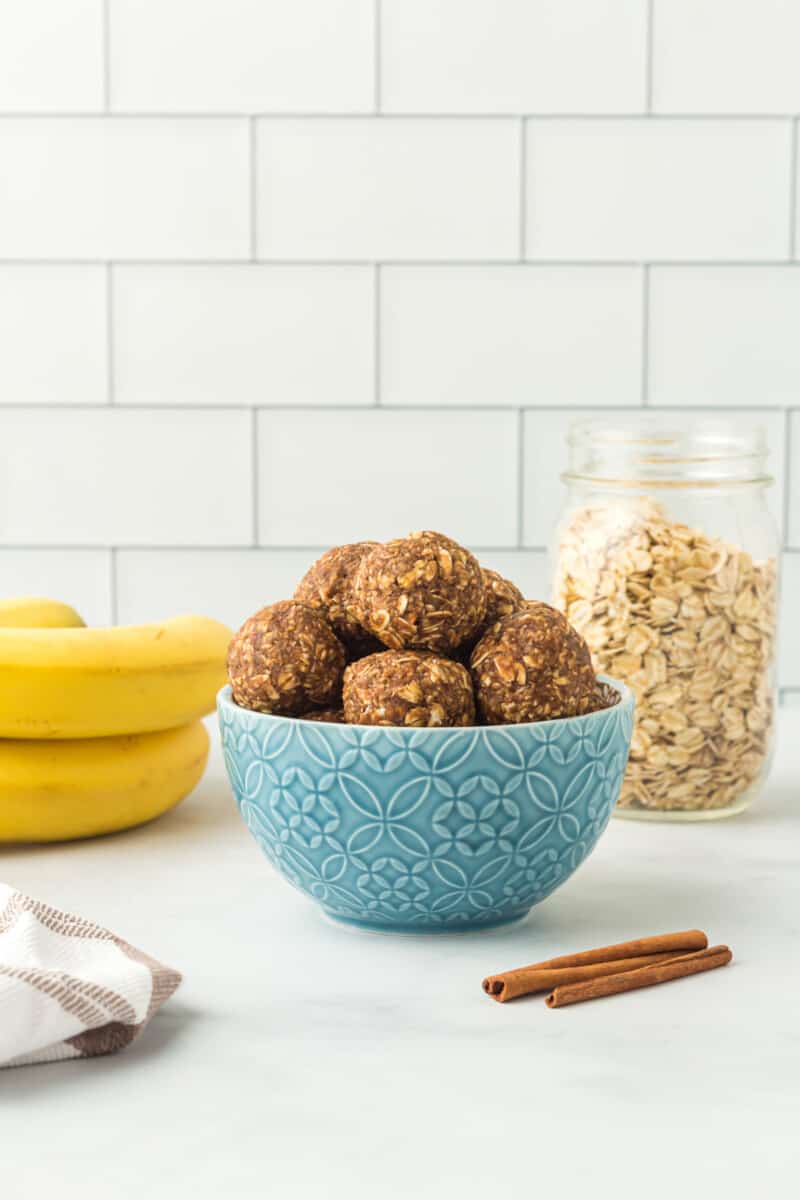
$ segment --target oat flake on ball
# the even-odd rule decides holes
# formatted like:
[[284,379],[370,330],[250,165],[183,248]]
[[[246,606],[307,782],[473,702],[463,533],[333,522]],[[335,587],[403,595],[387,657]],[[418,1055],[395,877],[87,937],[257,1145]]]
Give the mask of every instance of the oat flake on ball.
[[480,629],[486,610],[486,588],[480,566],[472,554],[446,536],[435,532],[423,531],[379,545],[361,560],[354,579],[354,596],[360,624],[391,649],[426,649],[439,653],[451,652]]
[[468,666],[471,653],[476,643],[491,626],[503,617],[524,608],[527,603],[521,591],[510,581],[491,569],[481,568],[486,590],[486,612],[484,618],[476,632],[460,648],[456,657]]
[[344,649],[321,614],[307,605],[293,601],[281,601],[261,610],[248,619],[234,636],[228,648],[228,673],[235,702],[242,707],[263,712],[294,716],[306,713],[309,709],[335,705],[338,701],[345,662]]
[[427,652],[408,650],[391,650],[369,656],[347,667],[344,678],[344,711],[348,724],[427,727],[442,726],[470,726],[475,722],[474,698],[469,673],[460,664]]
[[294,599],[320,610],[330,623],[335,633],[346,642],[360,644],[366,640],[365,632],[360,626],[355,608],[352,587],[354,574],[363,557],[380,544],[369,540],[335,547],[327,551],[316,560],[305,574],[295,590]]
[[473,651],[470,662],[478,709],[487,724],[511,724],[574,716],[588,712],[595,702],[595,677],[588,648],[582,637],[571,627],[559,611],[542,602],[527,601],[524,609],[500,619],[481,638]]
[[482,567],[482,572],[486,588],[487,608],[484,623],[486,629],[501,618],[522,609],[526,602],[522,593],[516,585],[493,570]]

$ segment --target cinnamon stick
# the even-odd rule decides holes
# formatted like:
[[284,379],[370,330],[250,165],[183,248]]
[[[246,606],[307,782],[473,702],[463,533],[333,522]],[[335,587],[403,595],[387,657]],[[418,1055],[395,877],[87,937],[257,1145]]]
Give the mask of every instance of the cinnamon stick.
[[657,964],[651,964],[616,975],[603,977],[558,987],[546,997],[545,1002],[548,1007],[555,1008],[622,993],[663,983],[727,965],[732,960],[732,953],[727,946],[719,945],[696,952],[670,958]]
[[634,959],[637,966],[646,966],[648,962],[661,961],[676,954],[704,949],[708,944],[706,934],[699,930],[689,930],[652,936],[553,958],[485,978],[482,983],[483,990],[501,1003],[536,991],[547,990],[559,986],[559,980],[548,983],[543,982],[544,972],[564,969],[607,968],[561,978],[560,982],[564,984],[634,969]]
[[583,982],[615,974],[631,971],[640,967],[671,960],[676,956],[671,951],[658,955],[648,955],[580,966],[559,968],[546,968],[527,967],[507,972],[501,977],[495,977],[487,989],[488,979],[483,982],[484,988],[492,998],[501,1003],[526,995],[550,991],[568,984]]

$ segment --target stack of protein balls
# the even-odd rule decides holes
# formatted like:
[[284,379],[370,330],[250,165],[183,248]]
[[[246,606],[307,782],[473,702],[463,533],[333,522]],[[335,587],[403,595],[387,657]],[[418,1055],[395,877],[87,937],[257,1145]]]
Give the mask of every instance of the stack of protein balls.
[[228,672],[235,702],[247,709],[318,721],[368,725],[425,727],[511,724],[579,715],[615,704],[618,694],[596,681],[587,644],[559,611],[544,603],[526,600],[514,584],[485,568],[462,546],[440,533],[423,531],[382,544],[368,541],[336,547],[323,554],[300,581],[293,599],[267,606],[248,619],[230,642]]

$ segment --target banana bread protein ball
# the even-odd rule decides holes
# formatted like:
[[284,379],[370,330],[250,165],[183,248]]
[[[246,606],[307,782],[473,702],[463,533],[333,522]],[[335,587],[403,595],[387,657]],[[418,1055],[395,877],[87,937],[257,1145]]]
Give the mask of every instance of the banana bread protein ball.
[[343,692],[345,719],[350,724],[393,726],[468,726],[475,723],[475,710],[472,686],[468,672],[460,664],[427,652],[408,650],[394,650],[371,655],[349,666],[345,671]]
[[282,601],[262,609],[247,620],[233,637],[228,650],[228,673],[235,702],[243,707],[257,711],[292,716],[303,714],[313,708],[329,707],[338,703],[345,662],[345,650],[322,615],[307,605],[293,601]]
[[595,677],[587,644],[559,611],[542,602],[527,601],[524,609],[501,618],[482,637],[473,650],[470,662],[479,712],[487,724],[510,724],[573,716],[589,712],[595,702]]
[[353,577],[363,557],[377,547],[379,543],[370,540],[335,547],[325,552],[308,570],[295,590],[294,599],[321,611],[346,647],[368,652],[379,648],[359,624],[353,597]]
[[390,648],[430,650],[436,653],[450,653],[478,631],[484,619],[486,610],[486,587],[478,561],[464,548],[444,535],[430,531],[423,531],[379,545],[361,559],[355,575],[353,588],[359,621],[363,627]]
[[481,568],[486,588],[487,608],[484,623],[484,630],[501,618],[522,609],[526,602],[522,593],[516,585],[491,569]]

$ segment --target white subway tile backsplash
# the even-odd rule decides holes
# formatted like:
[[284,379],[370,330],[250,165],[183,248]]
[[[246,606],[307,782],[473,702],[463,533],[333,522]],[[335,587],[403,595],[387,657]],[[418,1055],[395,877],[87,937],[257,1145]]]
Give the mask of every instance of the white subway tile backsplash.
[[100,266],[0,265],[0,404],[29,405],[69,403],[101,404],[107,401],[106,304],[106,273]]
[[318,555],[315,550],[266,550],[243,548],[222,550],[120,550],[117,555],[117,588],[119,620],[124,623],[153,621],[178,613],[201,612],[224,622],[235,628],[260,607],[291,597],[299,580]]
[[517,415],[511,412],[464,410],[436,411],[345,411],[261,412],[259,419],[259,541],[266,545],[328,545],[367,538],[387,539],[420,528],[436,528],[470,544],[503,547],[517,544]]
[[[607,414],[589,408],[558,411],[544,409],[525,412],[523,423],[522,523],[524,544],[550,550],[553,544],[554,531],[567,495],[560,476],[567,466],[567,434],[573,421],[593,417],[598,418]],[[608,417],[624,420],[624,411],[606,410]]]
[[382,340],[381,345],[382,396],[385,404],[505,405],[640,404],[641,394],[642,279],[636,268],[489,266],[461,267],[396,267],[384,268],[381,283]]
[[[116,586],[119,623],[153,622],[178,613],[201,612],[236,628],[258,608],[292,596],[299,581],[321,551],[311,550],[242,548],[221,550],[122,549],[116,555]],[[475,551],[484,566],[494,569],[513,581],[531,598],[548,599],[549,582],[545,555],[533,550],[479,550]],[[52,576],[56,595],[60,596],[68,581]],[[16,590],[24,590],[24,580],[31,577],[20,568],[14,577],[21,582]],[[15,551],[17,557],[41,552]],[[70,561],[72,557],[62,553],[61,557]]]
[[233,119],[204,120],[75,118],[35,119],[0,118],[0,159],[5,181],[0,191],[0,257],[13,259],[245,257],[249,242],[247,124]]
[[778,642],[778,684],[783,687],[800,688],[800,626],[796,617],[800,609],[800,555],[793,553],[784,553],[782,558],[780,587],[781,595],[781,617]]
[[524,113],[529,112],[622,112],[643,110],[645,94],[646,6],[644,0],[617,0],[612,4],[599,4],[594,0],[382,0],[382,97],[385,110],[404,112]]
[[220,0],[110,0],[112,108],[142,111],[370,111],[374,102],[373,0]]
[[732,406],[789,405],[800,403],[800,267],[725,267],[655,268],[650,273],[649,394],[651,403],[692,407],[708,405]]
[[[580,419],[600,419],[605,416],[624,427],[627,411],[607,409],[603,414],[594,409],[560,411],[530,410],[524,415],[523,541],[526,546],[551,547],[567,494],[561,475],[568,465],[567,435],[571,424]],[[754,410],[729,412],[714,410],[712,416],[725,417],[743,424],[762,425],[765,429],[767,440],[771,453],[769,465],[776,482],[769,494],[768,501],[779,527],[783,526],[785,413]],[[684,414],[661,409],[666,426],[685,422]],[[682,513],[675,509],[678,519],[684,519]]]
[[787,541],[790,546],[800,549],[800,412],[796,411],[790,414],[788,419],[789,447],[788,465],[789,479],[788,517]]
[[78,611],[88,625],[106,625],[112,623],[111,597],[112,591],[110,553],[106,550],[60,550],[10,549],[4,548],[0,553],[0,596],[43,596],[70,604]]
[[760,120],[650,120],[529,121],[527,140],[527,256],[538,259],[737,259],[784,258],[788,252],[789,220],[790,123]]
[[194,410],[52,409],[0,409],[0,544],[41,546],[150,544],[223,545],[250,542],[252,535],[251,418],[245,411]]
[[370,267],[203,266],[123,268],[114,271],[114,335],[117,401],[121,403],[211,404],[370,404],[374,401],[373,324],[373,277]]
[[102,109],[104,94],[103,38],[103,0],[6,0],[0,7],[0,112],[89,111]]
[[262,120],[257,129],[258,254],[263,258],[329,259],[418,258],[516,258],[519,234],[519,131],[516,122],[499,120],[395,119]]
[[[433,525],[461,539],[531,596],[549,596],[546,544],[561,506],[566,427],[580,415],[622,420],[643,403],[681,424],[696,412],[767,424],[777,485],[769,501],[800,551],[800,265],[798,7],[778,0],[216,0],[0,0],[0,548],[0,593],[44,592],[68,599],[92,622],[149,620],[193,608],[236,624],[259,605],[287,596],[321,547]],[[800,695],[800,646],[791,616],[800,601],[800,554],[785,554],[780,680],[789,697]]]
[[665,112],[714,113],[783,113],[800,111],[800,74],[797,63],[797,53],[800,42],[800,6],[789,0],[654,0],[653,82],[654,108]]
[[[122,549],[116,555],[117,621],[126,624],[156,621],[178,613],[201,612],[236,628],[257,608],[291,597],[298,582],[320,551],[243,548],[223,549]],[[103,551],[49,551],[5,550],[2,559],[2,594],[42,594],[62,598],[75,605],[90,625],[109,623],[108,555]],[[800,688],[800,641],[792,615],[800,605],[800,555],[784,554],[782,566],[782,617],[779,662],[780,686]],[[551,572],[547,554],[533,550],[476,550],[481,563],[513,581],[529,597],[550,601]]]
[[547,555],[540,551],[530,549],[518,550],[489,550],[477,548],[475,552],[483,567],[494,570],[517,585],[527,598],[550,601],[550,568]]

